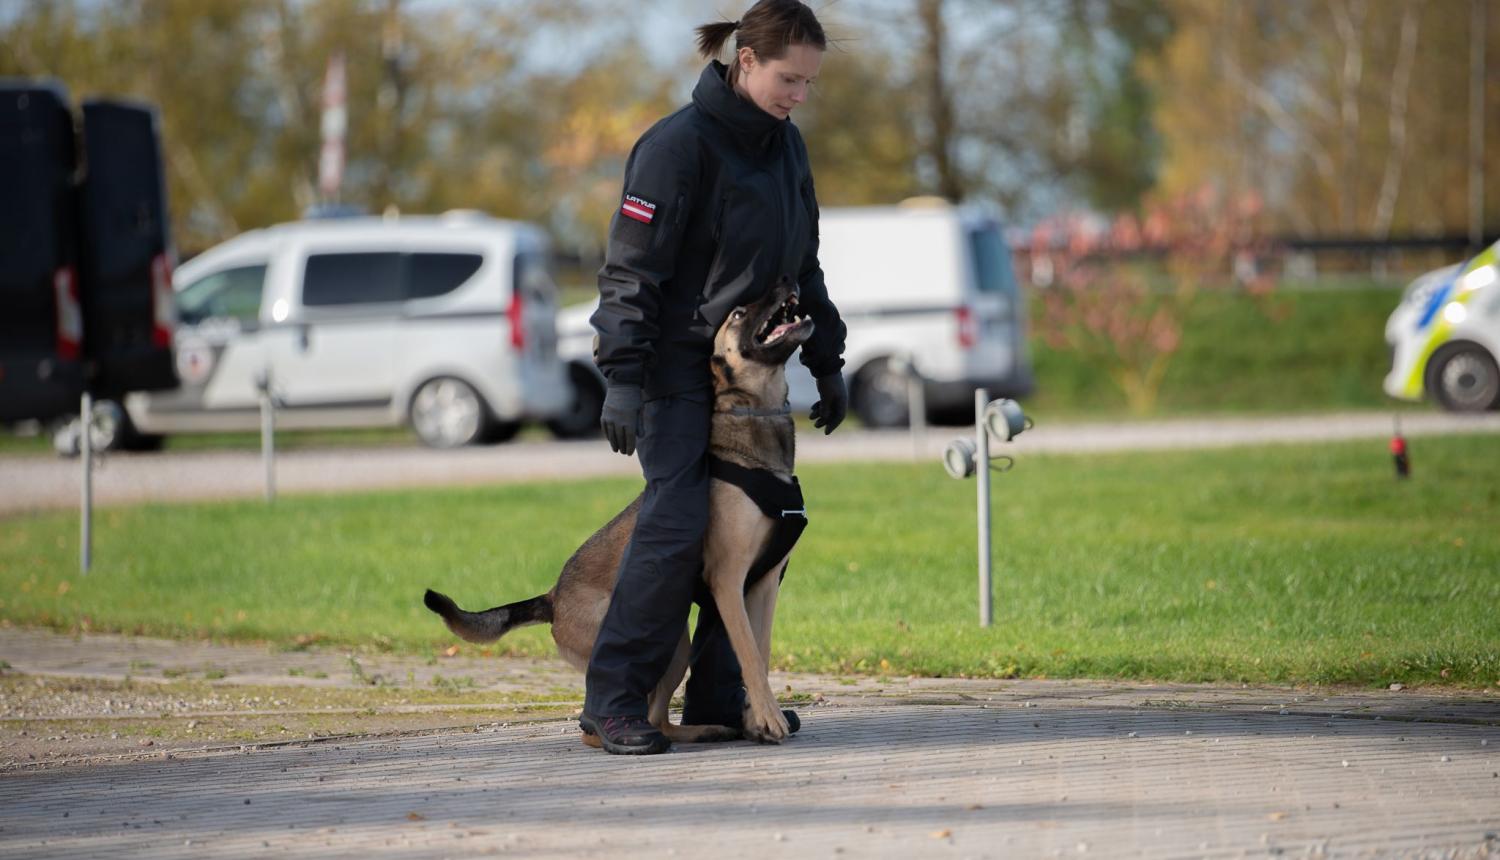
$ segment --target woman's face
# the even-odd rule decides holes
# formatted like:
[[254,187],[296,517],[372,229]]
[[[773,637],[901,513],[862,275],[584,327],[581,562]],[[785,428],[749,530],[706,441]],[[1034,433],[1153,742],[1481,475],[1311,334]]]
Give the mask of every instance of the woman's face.
[[763,60],[749,47],[740,48],[738,56],[740,68],[736,89],[764,111],[779,119],[787,119],[794,108],[807,100],[810,89],[818,74],[824,51],[810,45],[796,44],[788,47],[784,56],[773,60]]

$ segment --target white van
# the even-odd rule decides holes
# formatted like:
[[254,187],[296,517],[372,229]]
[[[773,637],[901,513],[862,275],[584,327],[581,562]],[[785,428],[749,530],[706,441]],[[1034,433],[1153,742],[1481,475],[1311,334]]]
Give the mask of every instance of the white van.
[[172,391],[127,396],[124,408],[133,432],[148,435],[203,431],[253,430],[259,427],[259,381],[267,377],[278,406],[278,428],[394,427],[409,422],[426,445],[446,447],[510,438],[524,420],[550,420],[568,410],[573,398],[556,351],[556,289],[549,272],[547,235],[537,226],[467,212],[432,217],[356,218],[295,222],[245,233],[186,262],[173,275],[180,318],[174,346],[181,387]]
[[[908,367],[922,380],[929,417],[948,422],[972,420],[974,389],[985,386],[993,397],[1021,397],[1035,386],[1026,350],[1025,309],[998,221],[977,208],[916,200],[899,206],[822,209],[820,220],[820,259],[828,290],[847,327],[844,372],[849,383],[852,409],[868,427],[894,427],[908,422]],[[588,322],[594,303],[566,308],[559,316],[561,351],[576,381],[592,372],[593,331]],[[793,409],[806,410],[818,399],[814,382],[799,360],[788,363],[789,399]],[[595,386],[603,384],[594,371]]]
[[1465,263],[1426,273],[1409,284],[1387,323],[1386,336],[1392,355],[1392,367],[1384,382],[1384,391],[1393,398],[1417,401],[1430,394],[1449,411],[1474,412],[1500,408],[1500,276],[1500,241]]

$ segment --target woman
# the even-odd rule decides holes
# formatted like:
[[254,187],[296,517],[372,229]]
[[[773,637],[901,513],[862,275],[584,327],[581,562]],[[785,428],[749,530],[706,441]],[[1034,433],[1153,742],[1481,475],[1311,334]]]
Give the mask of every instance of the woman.
[[[807,98],[826,47],[826,37],[811,9],[796,0],[760,0],[737,22],[698,27],[698,50],[709,59],[689,104],[657,123],[639,139],[627,162],[622,202],[612,221],[605,263],[599,274],[600,304],[591,321],[598,333],[596,363],[608,382],[601,423],[613,450],[629,456],[638,449],[647,484],[636,526],[586,673],[587,694],[580,724],[614,754],[648,754],[666,751],[671,742],[646,721],[646,697],[662,676],[681,636],[701,573],[704,534],[708,524],[708,442],[712,401],[708,360],[715,331],[733,307],[753,301],[785,273],[800,283],[800,307],[815,321],[815,332],[800,354],[817,380],[820,401],[811,409],[815,424],[829,434],[844,418],[848,400],[841,372],[845,327],[828,298],[817,256],[817,208],[805,145],[788,115]],[[684,723],[739,726],[744,693],[737,664],[711,600],[704,600],[693,642],[693,664],[686,691]],[[736,52],[728,67],[715,59],[733,34]]]

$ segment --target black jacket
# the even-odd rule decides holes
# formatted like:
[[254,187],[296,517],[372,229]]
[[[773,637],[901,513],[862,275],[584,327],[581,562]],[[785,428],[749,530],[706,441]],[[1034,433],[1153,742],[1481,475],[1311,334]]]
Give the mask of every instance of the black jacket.
[[781,274],[792,274],[800,284],[800,306],[815,322],[814,336],[802,347],[802,361],[817,378],[841,370],[846,328],[828,297],[818,259],[818,211],[806,147],[792,122],[775,118],[734,93],[725,80],[725,66],[715,60],[703,70],[690,103],[657,123],[637,142],[627,162],[622,201],[611,222],[605,263],[599,273],[600,305],[590,320],[598,333],[596,364],[611,383],[643,384],[648,399],[710,385],[708,364],[714,333],[733,308],[759,299]]

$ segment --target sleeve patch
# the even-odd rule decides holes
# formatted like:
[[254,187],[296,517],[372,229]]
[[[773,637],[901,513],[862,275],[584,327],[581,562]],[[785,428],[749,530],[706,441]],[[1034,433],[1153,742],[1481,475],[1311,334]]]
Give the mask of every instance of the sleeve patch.
[[658,206],[642,197],[626,193],[620,210],[620,214],[641,223],[648,225],[652,223]]

